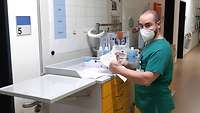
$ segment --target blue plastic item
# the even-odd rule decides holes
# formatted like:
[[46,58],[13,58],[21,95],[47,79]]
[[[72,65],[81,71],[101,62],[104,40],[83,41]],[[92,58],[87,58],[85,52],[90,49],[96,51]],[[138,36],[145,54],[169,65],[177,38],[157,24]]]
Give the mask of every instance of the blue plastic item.
[[128,62],[134,63],[136,59],[136,53],[133,47],[131,47],[131,49],[128,53]]
[[88,62],[94,58],[90,56],[84,56],[80,58],[85,62]]

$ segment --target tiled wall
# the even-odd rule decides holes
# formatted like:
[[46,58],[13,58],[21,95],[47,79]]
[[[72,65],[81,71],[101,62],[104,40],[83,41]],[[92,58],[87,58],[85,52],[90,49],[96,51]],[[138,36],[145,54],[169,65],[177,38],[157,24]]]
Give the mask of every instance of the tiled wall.
[[[65,0],[66,4],[66,14],[67,38],[65,39],[58,40],[54,40],[53,11],[53,0],[40,0],[40,4],[41,26],[42,47],[43,57],[43,64],[46,65],[78,57],[85,55],[89,55],[91,53],[90,52],[87,40],[87,32],[90,28],[94,27],[96,23],[110,23],[111,21],[111,1],[109,0]],[[51,53],[52,50],[54,50],[56,54],[52,57]]]
[[[67,23],[69,24],[68,26],[69,30],[68,33],[70,34],[70,38],[76,37],[78,36],[85,37],[84,33],[88,31],[90,28],[94,27],[96,23],[108,23],[110,19],[109,20],[110,16],[107,14],[109,13],[109,9],[107,8],[110,8],[108,2],[108,0],[68,0],[67,3],[67,18],[69,19]],[[74,33],[75,31],[77,35],[74,35]]]

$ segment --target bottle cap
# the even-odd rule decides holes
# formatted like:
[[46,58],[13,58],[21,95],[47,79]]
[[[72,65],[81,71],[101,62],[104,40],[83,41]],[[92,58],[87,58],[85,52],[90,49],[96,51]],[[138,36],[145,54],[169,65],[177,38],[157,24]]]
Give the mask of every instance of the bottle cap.
[[134,50],[134,47],[131,47],[131,50]]
[[103,50],[102,45],[101,47],[100,45],[99,50]]

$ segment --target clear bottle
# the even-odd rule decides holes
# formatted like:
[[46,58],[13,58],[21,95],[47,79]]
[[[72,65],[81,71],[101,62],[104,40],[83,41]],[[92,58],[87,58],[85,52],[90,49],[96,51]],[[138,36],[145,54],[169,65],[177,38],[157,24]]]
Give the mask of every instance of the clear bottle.
[[103,48],[104,47],[100,46],[98,51],[97,56],[98,57],[102,56],[104,54],[103,49]]
[[110,51],[108,46],[106,46],[103,51],[103,54],[106,54]]

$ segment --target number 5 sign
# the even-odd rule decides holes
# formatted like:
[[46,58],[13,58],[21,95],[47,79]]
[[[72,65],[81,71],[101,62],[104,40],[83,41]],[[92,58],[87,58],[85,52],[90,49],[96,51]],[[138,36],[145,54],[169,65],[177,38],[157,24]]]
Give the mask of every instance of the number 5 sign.
[[31,21],[30,16],[16,16],[16,21],[17,27],[16,25],[17,29],[17,36],[30,35],[31,35]]

